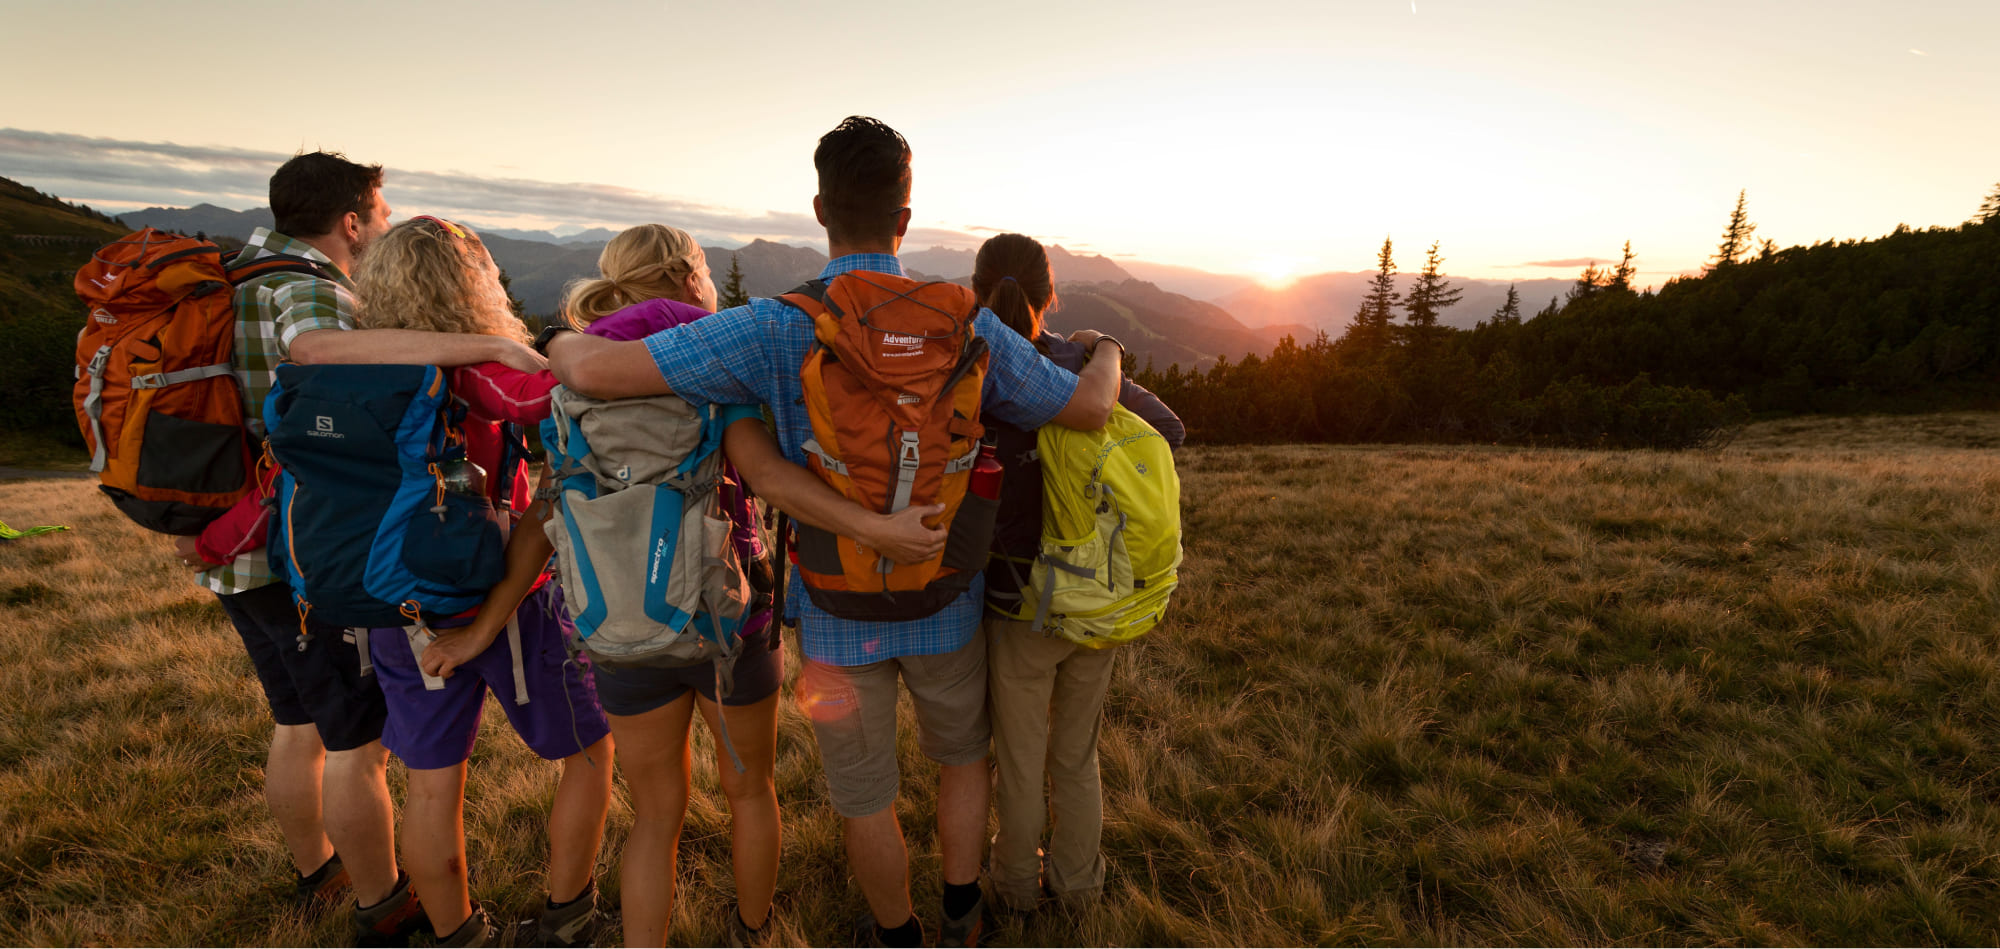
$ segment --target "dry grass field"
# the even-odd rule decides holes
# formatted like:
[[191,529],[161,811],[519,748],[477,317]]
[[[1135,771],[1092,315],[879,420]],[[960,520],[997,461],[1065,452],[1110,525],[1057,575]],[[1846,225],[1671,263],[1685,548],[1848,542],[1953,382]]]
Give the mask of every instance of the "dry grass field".
[[[999,941],[1028,944],[2000,944],[2000,433],[2000,416],[1966,415],[1766,422],[1717,453],[1620,453],[1470,448],[1301,447],[1194,450],[1185,461],[1187,557],[1172,622],[1121,657],[1103,736],[1110,880],[1100,908],[1007,922]],[[0,545],[0,942],[10,944],[311,944],[343,938],[339,913],[304,919],[282,911],[288,866],[259,796],[266,718],[246,661],[212,598],[187,583],[162,542],[127,525],[82,482],[0,482],[0,519],[17,527],[63,522],[77,529]],[[519,916],[540,898],[541,825],[555,777],[491,715],[473,764],[468,812],[475,895]],[[843,944],[862,902],[848,882],[804,719],[787,709],[778,775],[787,824],[777,923],[792,944]],[[727,826],[710,767],[686,828],[675,942],[713,944],[728,897]],[[906,746],[904,802],[921,906],[935,914],[931,770]],[[602,879],[616,893],[615,855],[631,816],[615,806]]]

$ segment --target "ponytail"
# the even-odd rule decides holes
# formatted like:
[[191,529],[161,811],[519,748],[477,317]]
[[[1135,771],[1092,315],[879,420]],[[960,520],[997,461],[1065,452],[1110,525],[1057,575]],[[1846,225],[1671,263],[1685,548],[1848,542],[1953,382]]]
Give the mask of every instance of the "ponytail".
[[573,279],[565,288],[562,317],[569,326],[580,331],[593,322],[629,304],[615,281],[601,277]]
[[1008,233],[995,236],[984,243],[977,253],[972,283],[978,297],[1003,323],[1028,340],[1037,341],[1044,327],[1044,314],[1055,299],[1051,270],[1044,247],[1024,235]]

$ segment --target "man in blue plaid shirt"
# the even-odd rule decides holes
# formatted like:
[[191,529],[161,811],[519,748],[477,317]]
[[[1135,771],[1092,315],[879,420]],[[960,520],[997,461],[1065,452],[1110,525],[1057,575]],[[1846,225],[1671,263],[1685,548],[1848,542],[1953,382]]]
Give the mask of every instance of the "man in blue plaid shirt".
[[[937,819],[944,878],[943,943],[975,941],[985,912],[978,883],[990,796],[985,645],[979,634],[983,584],[976,579],[971,590],[932,616],[903,623],[864,623],[833,617],[802,597],[787,599],[788,615],[799,620],[806,665],[798,684],[799,701],[812,718],[833,805],[844,818],[849,861],[871,910],[874,926],[862,938],[888,945],[920,945],[923,933],[910,901],[908,855],[893,806],[897,795],[896,714],[898,678],[910,692],[917,714],[920,748],[941,766]],[[552,370],[569,387],[601,399],[672,392],[697,403],[769,405],[786,458],[803,467],[811,433],[799,371],[814,342],[813,321],[802,311],[773,299],[758,300],[638,341],[620,342],[569,333],[548,342]],[[828,236],[831,260],[819,276],[826,280],[853,270],[903,275],[896,253],[909,224],[910,150],[901,135],[874,119],[850,117],[822,138],[814,155],[820,183],[813,207]],[[983,308],[973,324],[991,352],[980,410],[1027,430],[1051,423],[1090,431],[1105,425],[1120,387],[1120,354],[1116,341],[1089,330],[1077,336],[1085,345],[1113,344],[1088,363],[1081,377],[1060,369]]]

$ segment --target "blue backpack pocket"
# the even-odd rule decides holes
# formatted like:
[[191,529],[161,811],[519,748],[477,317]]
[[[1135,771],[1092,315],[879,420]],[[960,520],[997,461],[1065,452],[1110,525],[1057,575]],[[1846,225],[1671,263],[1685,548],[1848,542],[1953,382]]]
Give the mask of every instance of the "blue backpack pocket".
[[504,544],[500,528],[494,518],[494,506],[486,499],[446,491],[442,504],[414,517],[403,547],[404,566],[419,580],[449,591],[484,590],[498,584],[505,574]]

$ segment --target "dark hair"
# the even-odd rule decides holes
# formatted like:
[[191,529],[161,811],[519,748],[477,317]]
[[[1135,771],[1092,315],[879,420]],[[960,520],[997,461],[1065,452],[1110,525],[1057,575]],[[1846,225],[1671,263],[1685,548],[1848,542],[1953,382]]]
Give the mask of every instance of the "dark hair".
[[353,212],[366,218],[373,208],[374,196],[383,179],[382,165],[357,165],[336,152],[317,151],[298,155],[283,164],[270,178],[269,195],[275,230],[288,236],[306,238],[320,237],[333,231],[346,213]]
[[820,197],[829,239],[841,243],[867,243],[894,239],[897,212],[908,206],[911,187],[911,149],[899,133],[876,119],[851,115],[820,139],[814,155]]
[[1008,326],[1030,341],[1037,340],[1043,328],[1043,314],[1055,299],[1051,269],[1045,249],[1033,239],[1017,233],[1004,233],[989,239],[978,250],[971,286],[983,304]]

